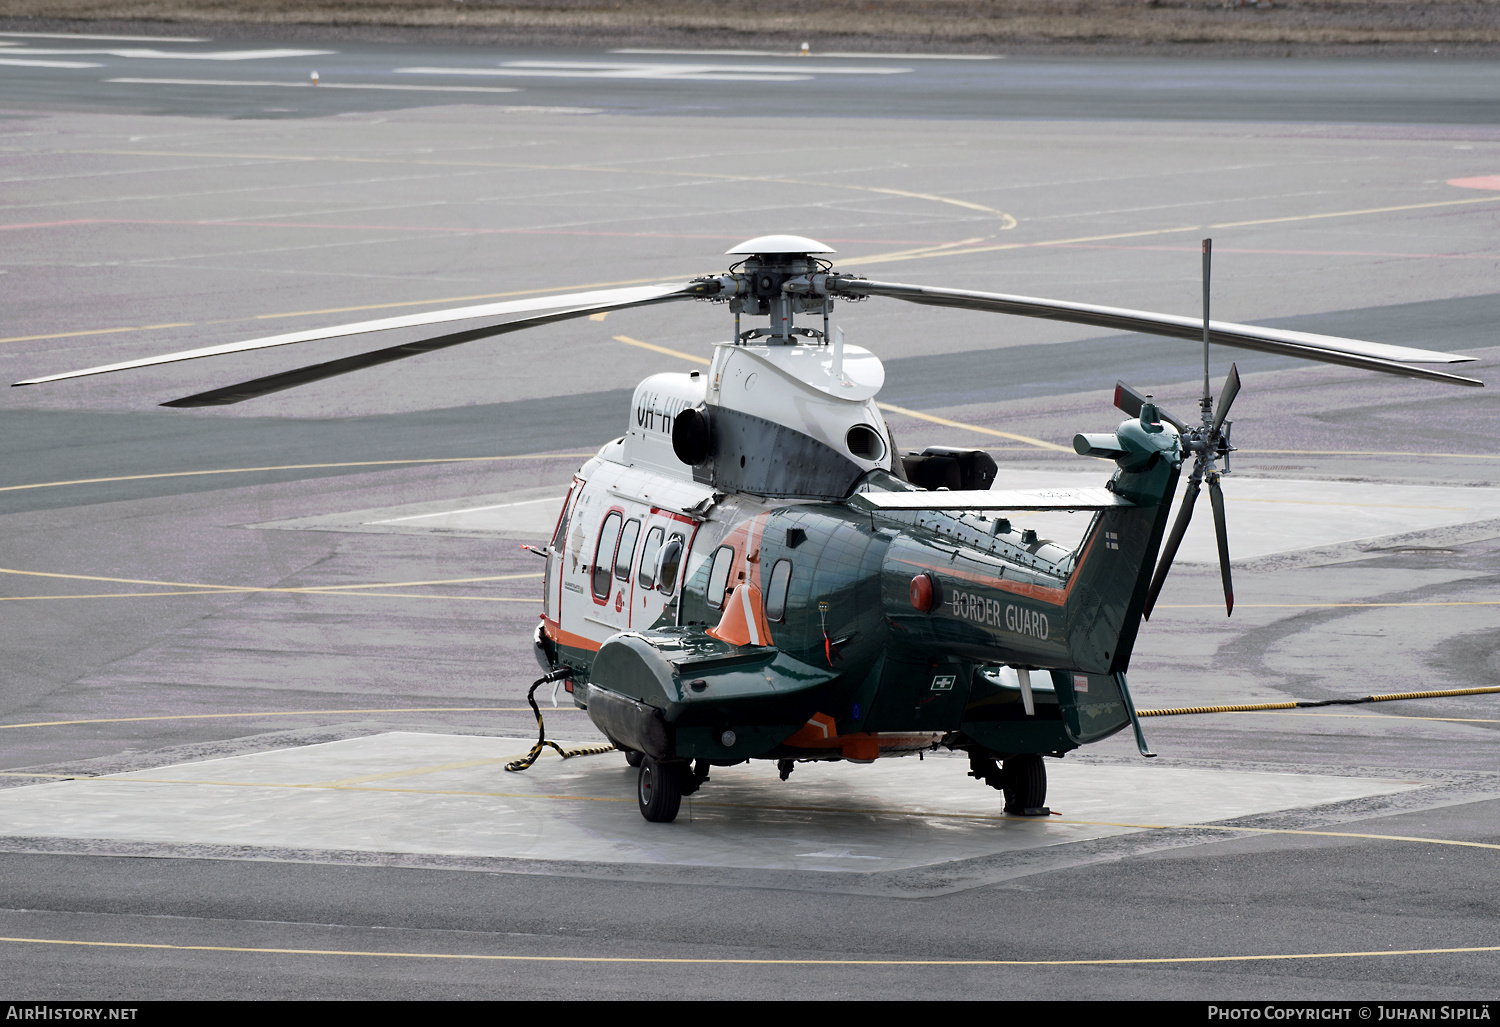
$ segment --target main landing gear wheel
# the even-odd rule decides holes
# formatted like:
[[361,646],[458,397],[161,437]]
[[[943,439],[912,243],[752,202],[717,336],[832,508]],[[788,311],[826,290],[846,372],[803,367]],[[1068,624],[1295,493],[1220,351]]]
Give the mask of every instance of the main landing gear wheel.
[[682,796],[682,781],[678,766],[670,764],[664,765],[649,756],[643,756],[639,765],[638,792],[638,801],[641,814],[647,821],[668,823],[673,821],[679,812]]
[[1012,814],[1033,816],[1049,814],[1045,804],[1047,787],[1046,772],[1042,757],[1036,754],[1023,754],[1005,758],[1003,766],[1003,791],[1005,798],[1005,811]]

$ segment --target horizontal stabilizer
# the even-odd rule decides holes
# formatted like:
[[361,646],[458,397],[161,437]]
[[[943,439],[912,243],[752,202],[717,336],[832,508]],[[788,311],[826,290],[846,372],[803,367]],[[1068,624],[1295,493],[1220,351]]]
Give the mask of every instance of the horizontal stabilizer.
[[1064,510],[1073,511],[1129,508],[1136,505],[1105,488],[1074,489],[994,490],[882,492],[859,493],[850,499],[851,504],[886,511],[964,510]]

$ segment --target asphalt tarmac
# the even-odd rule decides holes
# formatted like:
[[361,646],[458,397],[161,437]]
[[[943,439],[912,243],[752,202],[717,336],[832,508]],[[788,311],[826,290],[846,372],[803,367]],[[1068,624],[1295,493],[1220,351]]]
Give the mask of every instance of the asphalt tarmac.
[[[530,833],[576,851],[465,848],[465,824],[489,837],[482,800],[448,801],[401,738],[488,760],[494,738],[525,738],[538,560],[500,535],[345,531],[350,512],[544,494],[621,428],[634,382],[703,358],[731,326],[719,308],[688,305],[617,313],[490,340],[222,409],[162,410],[168,399],[371,345],[353,339],[4,392],[0,397],[0,596],[7,658],[0,719],[0,959],[17,998],[1085,998],[1490,999],[1497,990],[1500,695],[1318,709],[1147,719],[1151,763],[1122,735],[1066,757],[1048,800],[1067,820],[1148,817],[1127,829],[1014,847],[984,832],[990,792],[946,767],[940,759],[829,767],[828,780],[725,771],[719,801],[644,848],[616,756],[542,759],[521,786],[493,766],[462,771],[467,792],[541,791],[582,774],[606,816],[519,799]],[[7,381],[137,356],[493,297],[666,280],[723,269],[735,241],[791,230],[832,244],[839,267],[885,278],[1196,314],[1200,238],[1215,238],[1214,316],[1470,353],[1486,389],[1460,389],[1215,350],[1215,386],[1234,359],[1244,375],[1228,494],[1253,555],[1235,564],[1236,613],[1224,618],[1215,566],[1177,566],[1131,665],[1138,704],[1149,709],[1499,685],[1500,521],[1453,519],[1389,489],[1478,490],[1500,486],[1495,390],[1500,137],[1493,66],[1442,62],[973,61],[470,51],[459,48],[0,38],[0,239],[0,369]],[[873,301],[835,308],[838,324],[887,362],[886,413],[902,445],[984,445],[1015,480],[1105,468],[1013,437],[1059,443],[1118,422],[1109,394],[1119,376],[1191,415],[1202,355],[1193,345]],[[351,777],[383,773],[435,797],[374,842],[333,834],[299,847],[292,820],[257,838],[227,803],[69,805],[113,784],[60,777],[219,773],[350,752],[359,768],[282,782],[357,828]],[[1383,534],[1276,543],[1275,502],[1363,501]],[[843,774],[876,806],[806,817]],[[1225,802],[1268,774],[1301,782],[1292,799]],[[324,89],[325,85],[405,85],[520,89],[518,93]],[[547,721],[557,738],[591,741],[585,718],[564,708]],[[186,58],[284,48],[333,54]]]

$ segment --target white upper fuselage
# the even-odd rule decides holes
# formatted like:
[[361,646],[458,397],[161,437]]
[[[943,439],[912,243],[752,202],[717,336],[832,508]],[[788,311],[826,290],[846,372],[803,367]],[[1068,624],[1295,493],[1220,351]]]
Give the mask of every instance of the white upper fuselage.
[[[874,398],[885,378],[880,360],[862,348],[815,345],[752,345],[720,343],[706,372],[656,374],[640,383],[634,393],[625,436],[607,444],[579,470],[549,555],[544,597],[544,615],[555,638],[592,650],[617,631],[650,626],[659,619],[673,597],[736,527],[770,508],[797,501],[726,492],[695,480],[693,467],[677,459],[672,446],[672,426],[683,410],[703,406],[729,408],[786,426],[839,451],[864,470],[889,469],[896,456]],[[685,555],[672,582],[655,580],[653,559],[674,536],[680,536]]]

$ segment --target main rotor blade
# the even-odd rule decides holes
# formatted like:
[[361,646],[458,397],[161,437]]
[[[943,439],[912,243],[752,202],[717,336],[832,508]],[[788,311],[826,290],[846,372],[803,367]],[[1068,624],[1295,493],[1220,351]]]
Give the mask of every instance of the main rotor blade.
[[1230,408],[1240,388],[1240,380],[1237,370],[1237,365],[1232,363],[1230,372],[1219,397],[1210,433],[1216,435],[1221,427]]
[[228,405],[328,378],[476,340],[588,315],[603,309],[616,309],[621,305],[638,306],[691,297],[680,294],[670,294],[655,299],[623,304],[584,307],[542,315],[403,344],[294,369],[162,403],[165,407],[194,407]]
[[[1122,381],[1117,380],[1114,397],[1114,404],[1129,416],[1139,417],[1147,397]],[[1180,433],[1187,431],[1184,423],[1171,415],[1158,405],[1158,414],[1162,420],[1172,425]]]
[[[885,296],[920,304],[971,309],[1048,319],[1197,341],[1203,338],[1202,319],[1143,311],[1047,299],[828,276],[827,287],[831,294],[851,297]],[[1372,370],[1401,376],[1468,386],[1483,386],[1477,379],[1412,366],[1403,362],[1452,363],[1471,361],[1472,357],[1435,351],[1226,322],[1209,321],[1211,343]]]
[[105,365],[24,380],[12,384],[23,386],[168,363],[365,333],[533,311],[571,308],[582,314],[648,304],[665,299],[691,296],[692,283],[603,290],[431,311],[426,313],[374,320],[260,338]]
[[1222,581],[1226,604],[1226,616],[1232,615],[1234,600],[1227,537],[1227,529],[1225,517],[1223,497],[1218,475],[1214,474],[1209,477],[1209,490],[1214,519]]
[[1200,488],[1200,482],[1196,479],[1191,479],[1187,490],[1184,494],[1182,503],[1150,585],[1143,613],[1144,618],[1148,620],[1156,602],[1168,572],[1190,521]]

